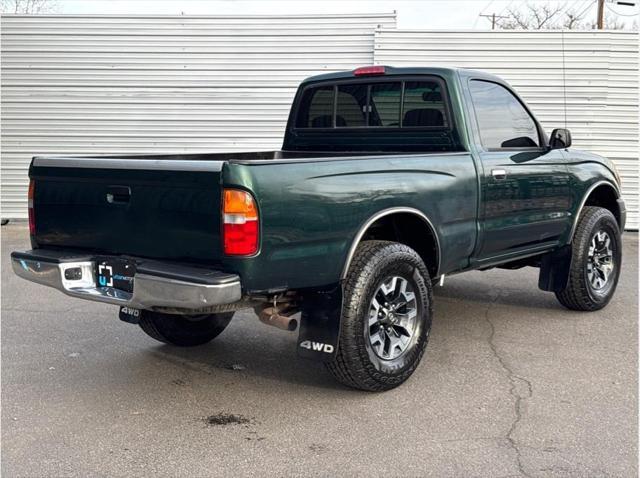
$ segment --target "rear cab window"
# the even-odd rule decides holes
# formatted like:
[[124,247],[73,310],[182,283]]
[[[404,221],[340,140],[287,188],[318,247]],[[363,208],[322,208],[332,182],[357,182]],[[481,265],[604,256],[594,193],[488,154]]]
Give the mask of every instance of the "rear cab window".
[[435,82],[423,81],[413,81],[405,83],[404,93],[403,114],[403,126],[408,127],[418,127],[422,126],[439,127],[448,127],[447,117],[440,84]]
[[304,86],[298,94],[285,143],[289,149],[357,151],[458,151],[462,149],[459,140],[453,130],[445,81],[436,75],[416,75],[404,77],[399,75],[386,77],[348,78]]
[[371,85],[370,93],[368,126],[377,127],[399,127],[400,110],[402,94],[402,83],[398,82],[390,83],[375,83]]
[[327,128],[333,126],[334,100],[334,89],[331,85],[308,90],[301,100],[299,112],[296,122],[296,128]]
[[437,80],[423,81],[362,82],[312,87],[306,89],[301,99],[295,123],[296,128],[354,128],[359,127],[418,128],[447,128],[449,124],[447,110],[444,99],[442,84]]

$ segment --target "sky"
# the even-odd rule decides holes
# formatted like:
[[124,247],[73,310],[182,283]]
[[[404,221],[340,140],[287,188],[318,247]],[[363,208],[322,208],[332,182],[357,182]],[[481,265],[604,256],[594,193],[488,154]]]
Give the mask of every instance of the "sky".
[[[398,28],[413,29],[487,29],[491,26],[490,20],[479,15],[501,14],[525,2],[522,0],[333,0],[56,0],[59,13],[72,14],[186,14],[274,14],[353,13],[384,13],[396,11]],[[585,19],[595,19],[596,12],[595,0],[566,0],[558,2],[551,0],[528,0],[532,3],[561,3],[571,10],[580,12],[584,11]],[[636,1],[637,7],[616,5],[615,0],[607,0],[605,15],[611,12],[620,13],[619,19],[630,25],[633,20],[638,18],[640,1]]]

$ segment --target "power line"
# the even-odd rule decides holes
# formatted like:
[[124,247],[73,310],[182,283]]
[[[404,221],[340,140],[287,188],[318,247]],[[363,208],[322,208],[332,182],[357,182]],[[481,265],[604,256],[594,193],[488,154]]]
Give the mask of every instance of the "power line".
[[511,6],[514,1],[515,0],[510,0],[508,4],[499,12],[499,15],[501,15]]
[[607,4],[605,4],[606,8],[611,12],[619,16],[626,17],[632,17],[639,16],[640,14],[640,13],[630,14],[622,14],[616,11]]
[[588,10],[593,7],[593,4],[598,1],[596,0],[587,0],[587,7],[582,10],[577,16],[579,18],[583,16],[587,11]]
[[562,24],[562,19],[558,18],[561,14],[570,15],[573,7],[580,0],[577,0],[575,1],[569,5],[565,3],[566,4],[557,11],[555,15],[554,13],[555,21],[552,17],[548,24],[551,25],[557,25],[559,21],[561,26]]
[[480,14],[482,14],[493,4],[495,0],[490,0],[488,4],[480,11]]
[[577,4],[581,1],[579,0],[574,0],[573,2],[566,6],[565,11],[568,12],[572,11],[576,5]]
[[[564,12],[568,19],[563,28],[567,28],[569,29],[573,28],[573,24],[578,25],[577,21],[580,22],[588,9],[592,7],[592,0],[585,0],[574,10],[566,9]],[[575,2],[572,7],[578,3],[579,2]],[[586,3],[586,8],[583,8]],[[579,11],[579,14],[574,12]]]
[[495,0],[490,0],[488,4],[484,7],[481,10],[478,17],[477,16],[474,22],[473,26],[474,30],[476,26],[480,17],[484,12],[484,11],[488,9],[494,1]]
[[574,19],[579,20],[582,14],[576,14],[577,11],[584,7],[584,5],[588,3],[593,0],[576,0],[567,6],[563,9],[563,13],[569,17]]

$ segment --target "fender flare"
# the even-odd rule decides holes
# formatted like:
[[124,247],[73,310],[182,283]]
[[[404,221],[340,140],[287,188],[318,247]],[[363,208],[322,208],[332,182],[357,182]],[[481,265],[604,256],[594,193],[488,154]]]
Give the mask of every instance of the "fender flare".
[[441,256],[441,249],[440,240],[437,231],[432,222],[425,214],[417,209],[409,207],[392,207],[380,211],[373,215],[366,221],[361,226],[353,240],[346,259],[343,268],[340,278],[341,281],[345,279],[356,250],[364,235],[371,225],[383,217],[399,213],[407,213],[412,214],[420,218],[427,226],[431,231],[435,238],[438,259],[437,270],[435,278],[439,277],[442,257]]
[[584,207],[589,197],[594,190],[601,186],[605,185],[613,189],[614,193],[616,194],[616,198],[620,199],[620,192],[617,186],[607,180],[600,180],[591,185],[584,194],[579,207],[576,212],[573,222],[572,227],[570,232],[568,244],[572,243],[580,216]]

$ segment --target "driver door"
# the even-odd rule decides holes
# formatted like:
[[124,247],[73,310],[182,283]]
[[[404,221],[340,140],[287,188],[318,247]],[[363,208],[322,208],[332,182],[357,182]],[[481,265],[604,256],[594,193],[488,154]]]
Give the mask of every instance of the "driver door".
[[481,262],[490,262],[505,256],[516,256],[554,246],[570,225],[569,213],[571,198],[570,180],[563,150],[551,150],[543,143],[545,139],[538,124],[519,98],[504,85],[485,80],[471,79],[469,85],[482,147],[479,154],[481,162],[481,203],[480,218],[481,240],[476,258]]

